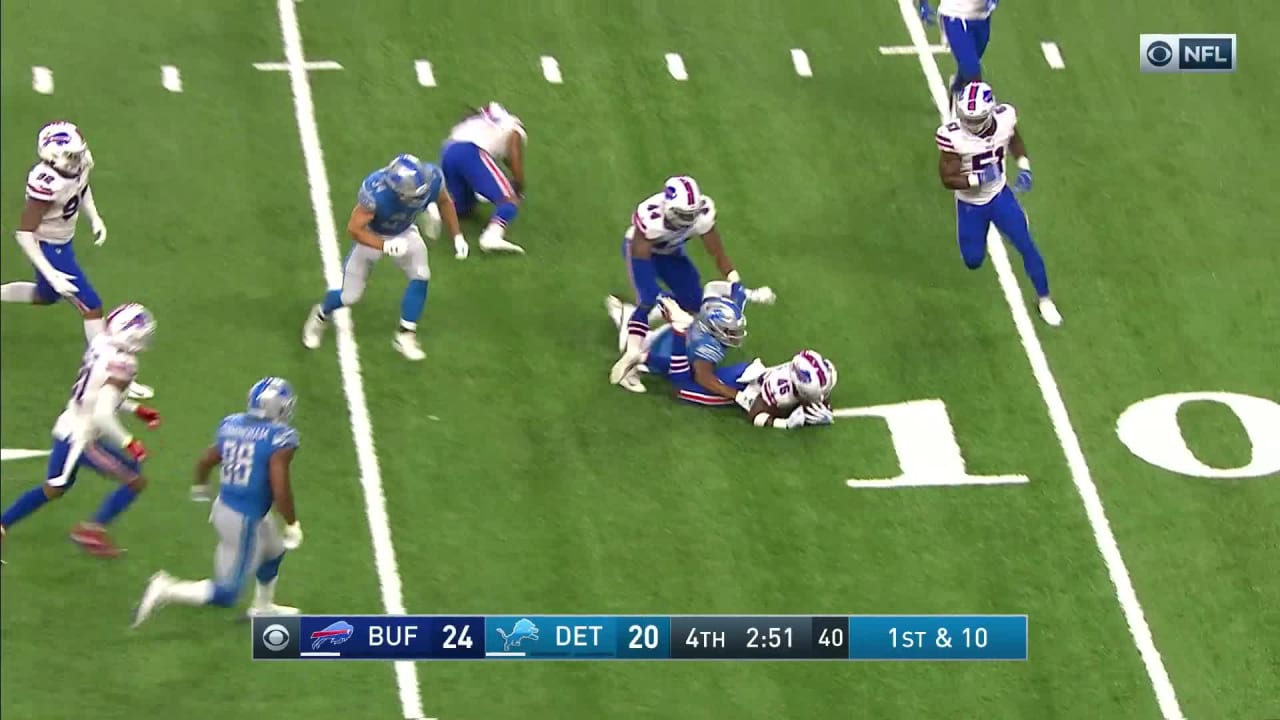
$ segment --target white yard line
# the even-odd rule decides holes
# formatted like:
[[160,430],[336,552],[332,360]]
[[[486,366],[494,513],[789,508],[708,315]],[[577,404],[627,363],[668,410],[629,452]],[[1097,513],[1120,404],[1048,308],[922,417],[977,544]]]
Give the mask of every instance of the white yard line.
[[52,70],[46,67],[40,66],[36,66],[32,68],[32,87],[38,93],[48,95],[54,93],[54,82]]
[[[357,346],[349,313],[336,313],[333,320],[336,330],[338,355],[344,392],[347,398],[352,432],[373,546],[375,565],[385,611],[393,615],[405,614],[401,581],[390,530],[380,471],[363,384]],[[327,287],[339,287],[341,279],[341,258],[330,195],[294,0],[277,0],[285,58],[317,229],[317,238]],[[404,719],[418,719],[424,716],[416,667],[412,662],[397,661],[394,668]]]
[[162,86],[168,91],[178,93],[183,91],[183,87],[180,72],[176,66],[168,65],[164,65],[161,69]]
[[809,58],[806,52],[802,49],[796,49],[790,50],[794,68],[800,77],[812,77],[812,69]]
[[[1045,403],[1055,432],[1066,458],[1071,477],[1081,499],[1099,552],[1106,567],[1134,643],[1139,652],[1155,694],[1160,711],[1166,720],[1182,720],[1184,716],[1171,681],[1155,643],[1083,452],[1078,436],[1073,427],[1061,392],[1051,370],[1025,303],[1005,247],[998,233],[993,228],[988,237],[988,250],[1016,328]],[[912,0],[898,0],[902,17],[914,46],[936,107],[943,121],[949,119],[947,88]],[[1067,322],[1059,332],[1072,332],[1068,307]]]
[[426,60],[415,60],[415,71],[417,80],[422,87],[436,87],[436,82],[431,63]]
[[1051,69],[1065,69],[1065,64],[1060,49],[1055,42],[1042,42],[1041,45],[1042,52],[1047,62]]
[[678,81],[688,81],[688,75],[682,56],[676,53],[666,53],[665,60],[668,71],[671,76]]
[[561,84],[563,81],[562,75],[557,59],[551,56],[541,56],[540,63],[544,77],[549,83],[556,84]]

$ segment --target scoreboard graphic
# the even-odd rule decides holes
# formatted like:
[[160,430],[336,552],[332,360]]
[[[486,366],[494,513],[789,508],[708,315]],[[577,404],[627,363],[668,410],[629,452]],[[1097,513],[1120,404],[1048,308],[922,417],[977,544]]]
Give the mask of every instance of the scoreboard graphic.
[[555,615],[466,616],[390,616],[380,615],[254,617],[251,628],[253,660],[371,660],[396,661],[503,660],[729,660],[824,661],[1024,661],[1028,659],[1028,619],[1026,615],[683,616],[577,616]]

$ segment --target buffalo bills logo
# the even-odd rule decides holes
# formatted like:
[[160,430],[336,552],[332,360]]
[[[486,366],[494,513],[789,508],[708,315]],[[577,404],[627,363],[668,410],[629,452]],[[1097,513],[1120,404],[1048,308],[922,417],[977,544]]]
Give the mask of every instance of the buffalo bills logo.
[[51,145],[64,146],[70,144],[72,140],[71,134],[66,132],[60,132],[47,135],[42,142],[42,147],[47,147]]
[[664,190],[664,198],[668,200],[674,200],[677,195],[677,189],[671,185],[667,185]]

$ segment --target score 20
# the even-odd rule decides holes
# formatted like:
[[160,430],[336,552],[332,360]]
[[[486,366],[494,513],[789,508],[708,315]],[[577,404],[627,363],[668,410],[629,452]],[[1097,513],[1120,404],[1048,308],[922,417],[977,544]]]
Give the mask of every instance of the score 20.
[[[1216,479],[1236,479],[1280,476],[1280,403],[1255,396],[1225,392],[1192,392],[1157,395],[1129,406],[1118,418],[1116,430],[1119,439],[1135,456],[1156,467],[1187,476]],[[833,413],[840,418],[871,417],[883,419],[887,423],[899,467],[899,475],[885,479],[849,479],[846,484],[855,488],[881,488],[974,485],[1028,484],[1026,475],[969,475],[946,406],[941,399],[927,399],[861,408],[842,408]],[[1176,419],[1181,406],[1194,402],[1218,403],[1232,412],[1242,425],[1252,448],[1250,462],[1235,468],[1216,468],[1203,463],[1189,448]]]

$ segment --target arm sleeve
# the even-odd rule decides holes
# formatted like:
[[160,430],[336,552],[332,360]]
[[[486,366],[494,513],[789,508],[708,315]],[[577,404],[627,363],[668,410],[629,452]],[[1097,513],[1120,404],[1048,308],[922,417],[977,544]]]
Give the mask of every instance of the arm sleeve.
[[93,412],[93,420],[96,430],[114,444],[123,447],[131,441],[132,437],[119,421],[117,417],[117,412],[123,398],[120,388],[110,383],[104,385],[99,392]]

